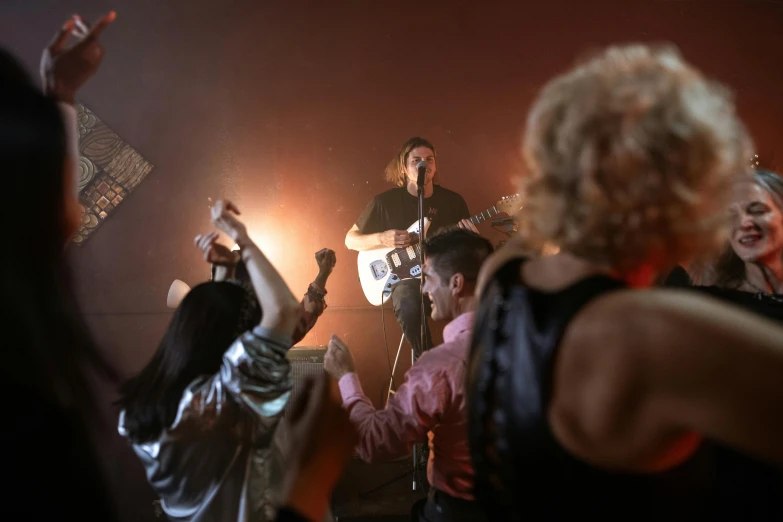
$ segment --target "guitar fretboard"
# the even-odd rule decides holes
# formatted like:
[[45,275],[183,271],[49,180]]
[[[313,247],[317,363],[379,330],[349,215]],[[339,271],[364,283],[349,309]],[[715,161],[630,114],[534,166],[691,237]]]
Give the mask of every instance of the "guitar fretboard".
[[475,225],[477,225],[484,221],[497,215],[500,213],[494,205],[493,206],[478,214],[473,216],[468,219]]

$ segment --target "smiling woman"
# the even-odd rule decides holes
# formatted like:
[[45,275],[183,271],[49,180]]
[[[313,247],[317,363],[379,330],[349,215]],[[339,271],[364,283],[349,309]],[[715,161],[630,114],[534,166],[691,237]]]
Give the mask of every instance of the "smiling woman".
[[770,171],[756,170],[751,179],[740,181],[735,186],[730,211],[732,222],[730,244],[715,266],[715,284],[719,287],[754,293],[771,294],[783,294],[783,178]]
[[[712,268],[712,274],[704,274],[705,278],[712,281],[712,286],[697,286],[696,290],[783,324],[783,178],[771,171],[755,170],[750,178],[738,182],[734,187],[729,211],[732,221],[730,240],[725,251]],[[733,507],[723,513],[726,520],[780,520],[783,515],[783,498],[779,495],[783,488],[783,475],[779,469],[763,461],[742,455],[728,447],[718,444],[712,449],[718,471],[715,476],[715,483],[720,497]]]

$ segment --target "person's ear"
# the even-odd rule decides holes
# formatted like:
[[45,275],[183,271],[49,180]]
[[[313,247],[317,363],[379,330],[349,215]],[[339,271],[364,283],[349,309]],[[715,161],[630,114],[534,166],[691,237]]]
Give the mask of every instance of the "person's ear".
[[453,295],[458,295],[462,293],[465,287],[465,279],[462,273],[457,273],[452,275],[449,282],[451,290]]

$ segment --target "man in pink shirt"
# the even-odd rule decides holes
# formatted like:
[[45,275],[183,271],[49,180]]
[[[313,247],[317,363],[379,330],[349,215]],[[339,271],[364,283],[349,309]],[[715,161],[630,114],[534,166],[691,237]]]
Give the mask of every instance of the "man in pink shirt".
[[423,267],[424,291],[432,302],[432,320],[449,320],[443,331],[444,343],[424,353],[408,371],[402,384],[383,410],[376,410],[363,391],[348,347],[336,336],[332,337],[325,359],[325,370],[338,380],[344,406],[359,434],[358,453],[364,461],[387,460],[404,455],[416,444],[429,439],[430,454],[426,472],[431,486],[429,497],[418,511],[420,521],[435,522],[482,521],[483,517],[473,497],[474,476],[467,439],[467,414],[464,384],[471,334],[477,302],[475,294],[476,280],[482,263],[493,251],[490,241],[471,231],[457,228],[433,236],[424,242],[425,263]]

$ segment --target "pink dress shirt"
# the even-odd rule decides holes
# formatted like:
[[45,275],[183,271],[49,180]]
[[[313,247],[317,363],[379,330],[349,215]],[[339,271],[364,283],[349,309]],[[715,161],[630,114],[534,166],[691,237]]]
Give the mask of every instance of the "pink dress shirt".
[[461,315],[450,322],[443,331],[444,343],[425,352],[407,372],[403,383],[382,410],[376,410],[363,391],[357,375],[353,373],[346,374],[338,381],[344,406],[359,434],[358,453],[364,461],[388,460],[405,454],[411,450],[413,444],[423,442],[429,438],[430,453],[427,468],[428,480],[432,486],[454,497],[472,500],[474,474],[470,459],[467,437],[467,409],[464,384],[474,313],[470,312]]

